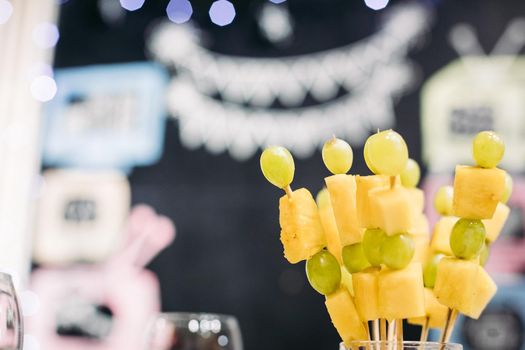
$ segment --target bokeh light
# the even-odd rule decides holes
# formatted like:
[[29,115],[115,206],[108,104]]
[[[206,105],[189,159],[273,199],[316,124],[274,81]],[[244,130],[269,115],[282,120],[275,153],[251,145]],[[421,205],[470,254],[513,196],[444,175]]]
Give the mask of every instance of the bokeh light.
[[24,334],[23,347],[24,345],[23,349],[26,350],[40,350],[41,348],[39,344],[39,343],[35,337],[29,334],[26,334],[25,336]]
[[3,24],[7,22],[10,18],[13,12],[13,7],[11,3],[9,1],[5,0],[0,0],[0,24]]
[[56,25],[51,23],[44,22],[37,25],[34,29],[32,33],[32,38],[36,45],[42,48],[50,48],[54,47],[57,43],[59,39],[59,31]]
[[366,6],[374,10],[379,10],[383,9],[388,5],[389,1],[390,0],[365,0],[365,2]]
[[40,300],[39,296],[35,293],[29,290],[25,290],[20,293],[20,297],[22,308],[22,310],[24,317],[29,317],[33,316],[38,313],[40,306]]
[[146,0],[120,0],[121,7],[129,11],[135,11],[139,9],[144,5],[145,1]]
[[55,80],[52,78],[46,75],[37,77],[33,80],[30,87],[32,96],[39,101],[46,102],[52,100],[55,96],[57,92],[57,86]]
[[230,24],[236,16],[236,12],[234,7],[232,3],[226,0],[218,0],[213,3],[209,11],[210,18],[213,23],[220,26],[224,26]]
[[287,0],[268,0],[271,2],[275,4],[279,4],[284,2]]
[[170,0],[167,6],[166,11],[169,20],[175,23],[180,24],[187,22],[191,18],[193,10],[191,3],[187,0]]

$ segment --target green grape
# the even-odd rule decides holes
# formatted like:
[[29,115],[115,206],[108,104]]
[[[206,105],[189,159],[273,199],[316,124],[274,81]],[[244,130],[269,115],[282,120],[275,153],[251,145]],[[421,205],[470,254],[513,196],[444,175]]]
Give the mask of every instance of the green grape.
[[[369,147],[367,147],[367,143],[366,142],[364,148],[363,152],[365,163],[372,173],[377,174],[378,172],[373,165],[370,160],[369,151]],[[373,136],[375,135],[371,135],[369,139]]]
[[501,202],[506,203],[510,199],[513,189],[513,181],[511,176],[507,173],[505,175],[505,187],[504,192],[502,197]]
[[490,253],[490,249],[487,243],[488,242],[485,242],[481,250],[479,258],[480,264],[481,266],[485,266],[489,258]]
[[420,178],[420,168],[417,162],[409,157],[405,168],[401,174],[401,182],[403,186],[408,187],[415,187],[418,185]]
[[344,265],[350,273],[356,273],[361,271],[366,268],[371,266],[366,257],[364,253],[362,243],[356,243],[354,244],[345,246],[342,251],[342,256]]
[[290,185],[293,180],[294,176],[295,167],[293,158],[289,151],[285,148],[280,146],[272,146],[264,150],[260,158],[260,164],[263,174],[268,181],[279,188],[285,188]]
[[334,174],[346,174],[350,169],[352,165],[353,161],[353,152],[351,147],[348,143],[343,140],[339,139],[334,137],[325,143],[322,150],[322,156],[324,163],[328,170]]
[[383,261],[387,267],[394,269],[402,269],[408,265],[414,256],[415,248],[415,244],[413,238],[407,234],[395,234],[397,235],[390,236],[385,239],[381,245],[380,251],[382,255]]
[[453,227],[450,238],[450,247],[455,256],[462,259],[472,259],[478,256],[484,245],[486,233],[484,225],[481,220],[460,218]]
[[439,214],[447,216],[452,215],[453,207],[453,198],[454,190],[452,186],[443,186],[438,189],[435,195],[434,200],[434,206],[436,210]]
[[328,295],[336,291],[341,283],[341,271],[340,266],[336,258],[326,250],[322,250],[307,260],[306,267],[307,278],[312,287],[321,294]]
[[499,135],[492,131],[482,131],[476,135],[473,141],[472,151],[473,157],[478,166],[485,168],[491,168],[496,167],[503,157],[505,150],[505,145],[503,141],[499,136]]
[[316,197],[316,202],[319,209],[323,209],[330,205],[330,196],[328,191],[325,187],[318,192],[318,193]]
[[367,229],[364,234],[362,244],[362,248],[365,255],[367,259],[372,266],[380,266],[383,262],[381,251],[381,246],[383,242],[387,237],[386,233],[382,230],[378,228],[373,229]]
[[375,134],[369,137],[365,143],[364,149],[365,161],[369,167],[374,173],[393,176],[399,175],[405,169],[408,158],[408,151],[407,146],[403,138],[396,132],[392,130],[387,130]]
[[441,260],[444,256],[443,254],[435,254],[427,261],[424,267],[423,274],[424,283],[425,287],[430,288],[434,288],[435,283],[436,279],[438,265]]

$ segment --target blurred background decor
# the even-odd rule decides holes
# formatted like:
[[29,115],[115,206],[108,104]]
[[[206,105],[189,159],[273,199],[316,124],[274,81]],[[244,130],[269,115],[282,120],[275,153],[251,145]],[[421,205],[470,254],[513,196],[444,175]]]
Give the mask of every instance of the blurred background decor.
[[[493,128],[508,142],[503,165],[515,178],[511,215],[501,240],[493,246],[488,267],[501,286],[496,300],[479,321],[464,321],[454,337],[463,341],[466,349],[524,349],[523,274],[525,270],[524,224],[523,135],[525,82],[523,60],[525,2],[517,0],[356,0],[279,0],[219,1],[175,0],[0,0],[0,160],[0,268],[13,274],[27,324],[26,349],[135,349],[148,330],[148,319],[161,311],[207,312],[233,315],[238,319],[246,349],[323,349],[338,346],[338,338],[322,305],[323,300],[307,286],[303,266],[289,266],[282,257],[276,211],[277,196],[259,173],[258,149],[269,144],[282,144],[298,155],[296,185],[321,190],[324,175],[319,147],[332,133],[350,142],[355,150],[354,170],[366,174],[362,151],[363,140],[375,130],[393,127],[404,136],[413,157],[423,166],[425,192],[431,197],[439,185],[450,181],[453,163],[469,161],[469,155],[457,151],[480,129]],[[177,223],[177,243],[169,245],[174,233],[171,221]]]

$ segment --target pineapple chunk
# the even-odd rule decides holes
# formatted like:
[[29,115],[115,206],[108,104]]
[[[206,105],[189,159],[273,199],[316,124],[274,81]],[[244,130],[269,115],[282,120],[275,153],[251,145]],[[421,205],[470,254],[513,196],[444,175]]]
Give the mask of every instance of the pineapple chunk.
[[430,239],[428,235],[411,235],[413,239],[415,244],[415,248],[414,255],[412,259],[412,262],[418,262],[422,263],[426,262],[428,256],[429,248],[429,243]]
[[425,214],[419,213],[421,214],[416,215],[414,219],[414,223],[413,227],[407,232],[415,236],[424,236],[428,237],[430,236],[430,232],[429,223],[427,218]]
[[356,199],[357,210],[360,227],[367,228],[375,228],[373,219],[374,213],[371,207],[369,194],[373,190],[378,189],[386,189],[390,187],[389,177],[385,175],[371,175],[369,176],[356,176],[356,184],[357,188],[356,193],[357,198]]
[[356,185],[355,176],[343,174],[339,174],[325,178],[326,185],[330,196],[335,219],[339,233],[341,246],[344,246],[360,242],[362,239],[362,229],[359,227],[357,219],[356,198]]
[[424,207],[424,201],[425,197],[424,193],[421,189],[417,188],[413,187],[415,188],[404,188],[407,192],[411,199],[412,207],[415,213],[413,215],[418,216],[423,213]]
[[362,340],[367,338],[367,333],[363,323],[358,314],[353,300],[348,291],[344,288],[340,288],[339,290],[330,295],[326,296],[325,304],[333,324],[341,338],[346,344],[353,340]]
[[434,289],[435,294],[440,303],[452,309],[455,309],[464,314],[472,318],[477,319],[497,291],[497,287],[495,283],[477,261],[470,261],[448,257],[442,259],[438,266],[436,281]]
[[353,282],[353,278],[352,274],[348,272],[348,271],[344,265],[340,265],[341,271],[341,287],[343,287],[347,289],[352,296],[354,296]]
[[378,276],[378,288],[379,314],[384,318],[389,320],[406,318],[421,317],[425,315],[424,288],[421,263],[412,263],[404,269],[400,270],[394,270],[386,269],[380,272]]
[[[441,329],[445,327],[448,312],[448,308],[440,303],[439,302],[434,294],[433,290],[429,288],[425,288],[425,306],[426,316],[429,320],[428,326],[431,328],[436,328]],[[408,322],[415,325],[419,325],[423,326],[425,322],[425,316],[420,318],[410,318]]]
[[397,187],[386,189],[381,189],[375,190],[370,193],[370,201],[372,209],[375,213],[374,218],[376,226],[384,230],[387,235],[392,235],[407,232],[413,227],[415,222],[414,211],[412,207],[411,198],[406,189],[400,186],[395,186]]
[[339,263],[342,264],[342,247],[339,234],[335,220],[332,207],[330,201],[328,200],[323,207],[319,207],[320,218],[325,235],[328,250],[331,254],[335,256]]
[[497,168],[492,168],[488,169],[468,166],[457,166],[455,172],[453,206],[453,212],[455,216],[472,219],[488,219],[492,218],[496,208],[502,197],[505,186],[505,171]]
[[482,220],[485,226],[486,232],[486,237],[487,241],[492,242],[496,240],[499,236],[508,217],[510,213],[510,208],[506,205],[500,202],[497,206],[494,214],[491,219]]
[[378,268],[371,268],[361,272],[352,274],[353,285],[356,308],[362,320],[365,321],[374,320],[379,318],[378,297]]
[[435,224],[430,247],[431,247],[432,251],[442,253],[446,255],[453,255],[450,245],[450,237],[452,229],[455,224],[460,218],[453,216],[444,216],[439,219],[437,223]]
[[301,188],[291,193],[291,199],[286,195],[280,198],[280,212],[281,240],[283,245],[285,258],[293,264],[309,258],[326,246],[326,242],[317,206],[311,194],[307,189]]

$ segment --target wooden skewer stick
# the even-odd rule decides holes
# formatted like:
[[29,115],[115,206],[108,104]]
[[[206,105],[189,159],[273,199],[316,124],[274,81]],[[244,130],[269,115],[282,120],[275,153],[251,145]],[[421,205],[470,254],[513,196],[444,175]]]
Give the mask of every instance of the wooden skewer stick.
[[379,323],[379,319],[376,319],[372,321],[372,336],[374,341],[378,341],[380,340]]
[[289,199],[292,199],[292,191],[290,185],[288,185],[288,186],[284,188],[284,190]]
[[444,343],[448,342],[452,334],[453,329],[458,315],[458,311],[454,309],[449,309],[447,314],[447,318],[446,322],[445,327],[442,332],[441,338],[441,342]]
[[387,344],[387,349],[389,350],[393,350],[394,340],[396,336],[397,329],[396,328],[396,321],[395,319],[388,322],[388,327]]
[[[387,338],[387,323],[386,319],[382,318],[380,320],[380,339],[381,341],[385,341]],[[383,350],[385,349],[384,345],[382,342],[381,349]]]
[[428,337],[429,329],[429,317],[425,317],[425,320],[421,331],[420,342],[424,342],[427,341]]
[[404,336],[403,331],[403,319],[397,319],[396,322],[396,339],[397,341],[402,343],[403,341]]
[[395,187],[396,181],[396,176],[390,176],[390,187],[393,188]]

